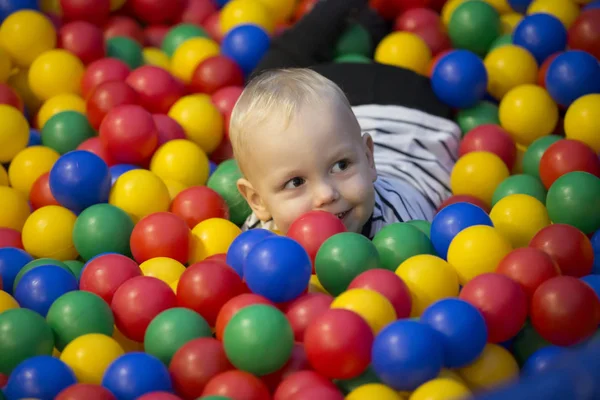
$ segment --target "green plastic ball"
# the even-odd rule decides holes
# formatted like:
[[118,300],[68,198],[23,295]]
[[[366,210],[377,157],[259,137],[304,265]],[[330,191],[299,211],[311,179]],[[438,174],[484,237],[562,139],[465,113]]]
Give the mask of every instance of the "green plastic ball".
[[375,373],[370,365],[362,374],[355,378],[344,380],[338,380],[334,381],[335,385],[341,390],[344,395],[347,395],[354,390],[359,387],[368,384],[377,383],[381,383],[381,382]]
[[321,246],[315,258],[315,270],[320,283],[331,295],[336,296],[344,292],[355,277],[368,270],[380,267],[380,260],[378,252],[374,245],[369,239],[362,235],[352,232],[343,232],[335,235],[327,239]]
[[334,61],[336,63],[355,63],[368,64],[372,62],[372,59],[368,57],[358,54],[347,54],[335,58]]
[[382,268],[395,271],[399,265],[409,258],[418,255],[425,254],[436,255],[435,251],[431,242],[427,235],[418,228],[407,223],[395,223],[387,226],[377,233],[373,239],[373,243],[377,249],[380,255]]
[[485,55],[492,44],[500,35],[502,31],[500,17],[497,11],[490,5],[482,1],[476,0],[461,3],[453,12],[448,25],[448,33],[454,48],[469,50],[482,57]]
[[554,143],[562,139],[562,137],[555,135],[548,135],[540,138],[531,143],[525,152],[523,156],[522,164],[524,173],[540,179],[539,168],[540,160],[547,149]]
[[153,355],[161,360],[164,364],[168,366],[175,352],[188,342],[197,338],[205,338],[212,337],[212,332],[210,327],[206,320],[199,314],[192,310],[185,308],[172,308],[162,312],[155,317],[148,326],[144,338],[144,348],[147,353]]
[[546,205],[550,219],[555,223],[572,225],[586,234],[592,234],[600,229],[600,178],[587,172],[577,171],[568,173],[558,178],[552,185],[548,191]]
[[44,265],[54,265],[62,268],[72,273],[71,269],[63,262],[61,261],[49,258],[41,258],[32,261],[28,263],[21,268],[17,274],[13,283],[13,293],[16,288],[22,277],[25,273],[36,267]]
[[430,240],[431,222],[424,220],[413,220],[407,222],[408,224],[416,227],[424,233]]
[[482,101],[472,108],[461,110],[457,113],[456,121],[461,129],[463,136],[476,127],[486,124],[493,124],[498,125],[500,124],[498,112],[499,112],[498,106],[488,101]]
[[55,150],[60,154],[64,154],[77,148],[81,143],[90,138],[94,137],[97,134],[90,124],[87,118],[84,114],[74,111],[64,111],[53,116],[45,123],[41,131],[41,136],[42,144]]
[[87,261],[99,254],[112,252],[129,256],[131,255],[129,243],[131,234],[134,227],[134,223],[130,216],[123,210],[110,204],[97,204],[91,206],[86,209],[77,217],[73,230],[73,242],[76,249],[82,258]]
[[370,34],[361,24],[351,24],[342,34],[339,38],[335,46],[334,51],[335,57],[351,54],[356,55],[361,55],[368,58],[373,52],[373,46]]
[[64,294],[54,301],[49,310],[46,318],[54,334],[55,342],[55,347],[60,351],[73,340],[83,335],[93,333],[103,334],[109,336],[113,336],[114,326],[114,318],[110,306],[100,297],[93,293],[85,291],[73,291]]
[[284,366],[291,356],[294,344],[294,335],[289,322],[283,313],[275,307],[260,304],[245,307],[238,311],[231,319],[225,328],[223,340],[224,348],[229,361],[238,369],[251,373],[258,376],[263,376],[277,371]]
[[499,184],[494,192],[492,199],[492,206],[505,197],[515,194],[524,194],[529,195],[539,200],[544,205],[546,201],[546,195],[547,193],[545,187],[539,179],[533,176],[525,174],[521,174],[517,175],[513,175],[507,178]]
[[144,61],[141,45],[134,40],[127,37],[119,36],[110,38],[106,41],[107,51],[107,57],[116,58],[122,61],[126,64],[133,70],[143,65]]
[[161,46],[161,50],[170,57],[171,57],[180,45],[189,39],[197,37],[202,37],[209,38],[209,36],[203,28],[193,24],[182,23],[175,26],[169,30],[163,39]]
[[241,172],[235,159],[232,159],[222,162],[208,179],[207,186],[217,192],[225,201],[229,207],[230,219],[236,225],[242,225],[251,213],[251,209],[237,188],[237,180],[242,177]]
[[540,349],[546,347],[551,346],[551,344],[539,335],[531,323],[528,320],[521,330],[516,336],[512,344],[512,352],[516,360],[520,366],[523,366],[530,356]]
[[51,355],[54,347],[54,339],[52,331],[46,320],[37,313],[31,310],[23,308],[10,309],[0,313],[0,373],[7,375],[20,363],[28,358],[40,355]]
[[500,36],[495,40],[493,41],[488,50],[488,53],[492,51],[497,48],[507,45],[513,44],[512,35],[513,34],[507,34]]
[[78,279],[79,280],[82,271],[85,265],[86,264],[82,261],[78,260],[67,260],[69,261],[64,261],[64,263]]

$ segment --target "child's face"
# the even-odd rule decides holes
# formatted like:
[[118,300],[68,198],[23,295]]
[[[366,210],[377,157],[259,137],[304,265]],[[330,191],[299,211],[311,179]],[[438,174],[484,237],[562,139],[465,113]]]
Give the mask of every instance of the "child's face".
[[282,233],[286,233],[290,225],[301,215],[312,210],[323,210],[337,215],[344,223],[348,231],[359,232],[372,213],[374,205],[374,182],[376,178],[371,139],[368,135],[361,137],[360,127],[354,116],[344,104],[333,104],[317,109],[305,106],[282,132],[280,121],[274,121],[263,127],[260,133],[255,133],[248,150],[257,153],[248,155],[245,167],[246,177],[238,182],[238,187],[260,220],[273,218],[277,227]]

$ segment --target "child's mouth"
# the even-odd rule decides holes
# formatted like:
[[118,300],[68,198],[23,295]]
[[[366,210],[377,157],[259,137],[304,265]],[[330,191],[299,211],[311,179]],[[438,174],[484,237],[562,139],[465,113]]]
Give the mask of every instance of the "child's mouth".
[[340,219],[342,219],[352,210],[348,210],[337,214],[335,215]]

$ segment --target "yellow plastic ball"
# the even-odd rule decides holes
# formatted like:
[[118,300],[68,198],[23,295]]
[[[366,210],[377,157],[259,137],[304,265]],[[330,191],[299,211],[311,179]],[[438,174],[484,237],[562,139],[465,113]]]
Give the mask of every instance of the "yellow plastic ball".
[[6,170],[2,164],[0,164],[0,186],[8,186],[9,184],[9,179],[8,174]]
[[475,390],[480,389],[490,389],[506,383],[518,378],[519,371],[519,367],[516,361],[510,352],[500,345],[494,344],[487,344],[479,358],[469,365],[465,367],[458,369],[459,373],[470,387]]
[[38,209],[31,214],[24,224],[22,234],[22,241],[25,250],[33,256],[37,258],[51,258],[62,261],[76,259],[78,254],[73,243],[72,234],[74,225],[77,217],[72,211],[60,206],[50,205]]
[[395,32],[385,37],[379,44],[376,49],[374,58],[377,62],[411,70],[422,75],[426,75],[431,61],[432,56],[431,51],[423,39],[414,33],[406,32]]
[[213,255],[226,253],[234,239],[241,233],[241,229],[229,220],[218,218],[211,218],[198,223],[192,230],[193,239],[192,242],[192,248],[190,260],[190,264],[201,261]]
[[215,150],[222,141],[224,132],[224,124],[222,115],[213,103],[208,95],[201,94],[185,96],[176,101],[169,110],[168,115],[181,125],[185,132],[188,139],[196,143],[205,153],[209,154]]
[[516,144],[516,151],[517,149],[516,155],[515,162],[512,169],[511,174],[522,174],[524,173],[523,168],[523,161],[525,153],[527,149],[527,147],[519,144]]
[[500,16],[501,27],[502,29],[502,34],[511,34],[519,23],[520,23],[523,18],[523,15],[514,12],[510,12]]
[[471,392],[467,386],[454,380],[445,378],[436,378],[425,383],[420,386],[413,392],[409,398],[409,400],[456,400],[470,396]]
[[18,231],[22,230],[24,225],[30,214],[31,210],[26,197],[22,193],[11,187],[5,186],[0,186],[0,227],[5,228],[10,228]]
[[512,10],[511,6],[508,4],[507,0],[482,0],[485,2],[489,4],[494,7],[499,14],[503,14],[510,13]]
[[544,204],[537,199],[531,196],[523,194],[512,194],[501,199],[492,209],[490,214],[494,227],[508,240],[514,248],[527,247],[532,238],[543,228],[551,224],[551,222]]
[[39,177],[45,173],[50,171],[55,162],[59,159],[60,154],[51,148],[43,146],[33,146],[24,149],[15,156],[9,167],[8,172],[12,187],[20,191],[28,198],[32,186]]
[[[273,32],[275,28],[275,16],[261,1],[251,0],[231,0],[222,8],[219,21],[221,33],[225,34],[238,25],[245,25],[250,24],[259,26],[269,33]],[[275,4],[281,0],[276,0]]]
[[19,308],[19,304],[18,303],[11,295],[4,291],[0,290],[0,314],[1,314],[5,311],[12,309]]
[[77,95],[69,93],[65,93],[54,96],[43,103],[38,113],[38,126],[41,130],[45,124],[52,116],[65,111],[76,111],[86,115],[86,104],[84,99]]
[[312,274],[310,279],[308,292],[313,293],[318,293],[329,294],[325,288],[323,287],[318,278],[316,274]]
[[142,169],[135,169],[124,173],[117,179],[111,190],[109,198],[109,203],[120,208],[129,214],[135,222],[152,213],[168,211],[170,204],[170,196],[167,188],[163,181],[155,174],[150,171]]
[[361,316],[369,325],[375,335],[388,324],[396,320],[397,316],[394,308],[388,299],[384,296],[376,291],[365,289],[351,289],[344,292],[334,299],[330,307],[334,309],[344,309],[352,311]]
[[542,87],[532,84],[524,84],[516,87],[509,91],[503,98],[500,103],[499,110],[499,117],[502,127],[507,130],[515,142],[527,146],[540,137],[551,134],[554,130],[558,121],[558,107],[547,91]]
[[485,57],[484,62],[488,76],[488,91],[492,96],[498,100],[502,99],[510,90],[520,85],[527,84],[535,84],[538,74],[538,65],[533,55],[523,48],[515,45],[504,45],[493,50]]
[[175,294],[177,294],[177,288],[179,281],[179,279],[176,279],[178,280],[174,281],[169,285]]
[[145,47],[142,52],[144,61],[145,64],[150,65],[156,66],[164,69],[170,72],[170,59],[166,53],[157,48],[151,47]]
[[44,13],[57,16],[59,17],[62,16],[62,11],[60,3],[60,0],[40,0],[40,8]]
[[351,391],[345,398],[345,400],[371,400],[375,399],[380,400],[402,400],[402,398],[397,392],[385,385],[377,383],[370,383],[368,384],[362,385]]
[[27,121],[21,112],[12,106],[0,104],[0,163],[8,163],[21,151],[26,148],[29,140],[29,126]]
[[116,326],[114,328],[112,338],[118,343],[125,352],[125,353],[136,352],[144,351],[143,343],[137,342],[130,339],[125,336],[120,332]]
[[529,15],[537,13],[545,13],[550,14],[558,18],[562,23],[568,29],[578,17],[580,10],[576,3],[570,0],[534,0],[529,6],[526,13]]
[[173,259],[166,257],[156,257],[145,261],[139,266],[144,276],[154,277],[170,285],[174,282],[178,280],[185,270],[184,265]]
[[54,96],[65,93],[80,94],[81,90],[81,79],[85,70],[83,62],[76,56],[70,52],[62,49],[55,49],[43,53],[34,60],[29,69],[29,84],[34,94],[39,98],[43,100],[47,100]]
[[90,333],[78,337],[69,343],[63,350],[59,359],[69,366],[73,371],[79,383],[100,385],[105,371],[113,361],[125,353],[123,349],[116,340],[109,336],[95,333]]
[[580,141],[591,147],[596,153],[600,153],[600,94],[589,94],[579,98],[572,103],[567,110],[564,121],[564,127],[566,138]]
[[451,173],[450,183],[453,195],[466,194],[474,196],[491,206],[493,194],[497,186],[508,177],[510,173],[505,163],[497,155],[490,152],[477,151],[466,154],[458,159]]
[[496,228],[485,225],[475,225],[467,228],[458,233],[452,241],[448,249],[447,259],[449,264],[456,270],[461,285],[464,285],[474,278],[482,274],[494,272],[499,262],[513,249],[510,243]]
[[27,109],[32,113],[37,112],[41,106],[43,102],[39,99],[34,94],[29,86],[28,77],[28,69],[21,69],[13,72],[13,74],[9,78],[7,82],[10,87],[17,93],[22,100]]
[[427,307],[433,303],[444,298],[455,297],[459,295],[459,282],[457,274],[450,264],[441,258],[436,256],[423,254],[411,257],[406,260],[397,268],[395,272],[404,282],[408,287],[412,300],[411,317],[419,317]]
[[258,0],[258,2],[264,5],[272,16],[276,22],[284,22],[290,19],[294,12],[297,3],[296,0]]
[[205,185],[208,179],[210,169],[209,160],[205,152],[195,143],[189,140],[181,139],[169,141],[162,145],[153,155],[150,166],[150,170],[163,179],[173,180],[182,183],[188,187]]
[[468,0],[448,0],[444,5],[442,9],[441,14],[443,24],[447,27],[448,26],[453,13],[460,5],[467,1]]
[[166,186],[168,190],[171,201],[176,197],[179,193],[188,188],[189,187],[180,182],[170,179],[163,179],[163,181]]
[[7,82],[7,81],[10,76],[12,72],[12,62],[10,58],[9,54],[0,47],[0,82]]
[[454,380],[462,384],[466,384],[465,383],[461,376],[456,372],[455,371],[444,368],[440,371],[440,372],[437,378],[441,378]]
[[190,82],[193,72],[200,63],[206,59],[219,54],[220,51],[219,46],[215,41],[208,38],[200,37],[195,37],[185,41],[177,48],[172,57],[171,62],[171,73],[186,84]]
[[50,19],[38,11],[30,10],[20,10],[9,15],[2,23],[0,27],[0,44],[18,66],[27,67],[41,54],[56,47],[56,31]]

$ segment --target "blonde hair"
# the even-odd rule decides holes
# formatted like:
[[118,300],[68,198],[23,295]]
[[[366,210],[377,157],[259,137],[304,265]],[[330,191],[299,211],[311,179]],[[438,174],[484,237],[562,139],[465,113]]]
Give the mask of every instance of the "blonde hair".
[[329,79],[309,69],[299,68],[266,71],[255,78],[247,85],[237,102],[232,112],[230,120],[229,135],[235,157],[243,174],[244,170],[245,155],[250,149],[251,144],[249,138],[252,132],[269,119],[280,118],[283,131],[287,128],[301,107],[306,105],[327,104],[338,101],[345,105],[353,116],[350,103],[342,89]]

